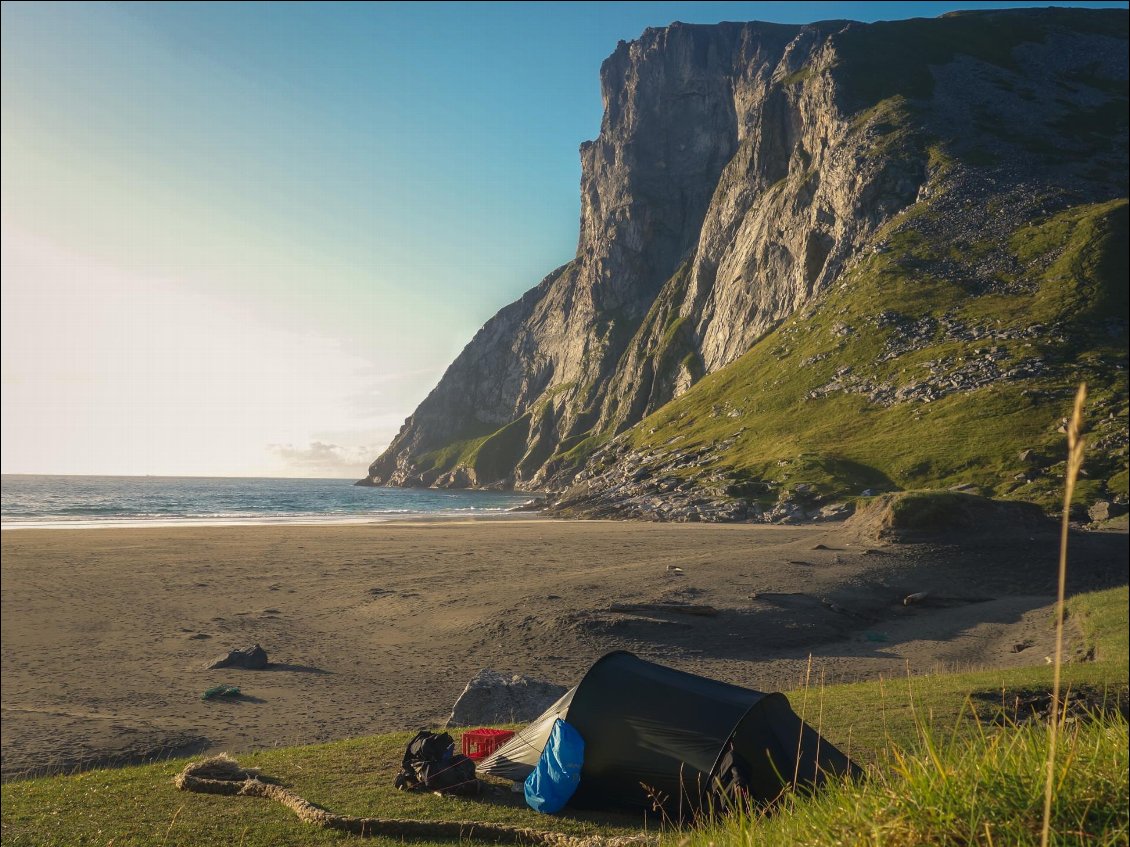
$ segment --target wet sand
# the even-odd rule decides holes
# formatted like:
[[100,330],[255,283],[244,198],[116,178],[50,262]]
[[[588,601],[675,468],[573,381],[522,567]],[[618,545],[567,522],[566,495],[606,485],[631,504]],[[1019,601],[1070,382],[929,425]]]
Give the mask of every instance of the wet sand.
[[[1042,664],[1052,646],[1055,539],[1003,539],[971,548],[945,544],[877,546],[831,525],[797,527],[552,521],[536,520],[312,526],[257,526],[5,531],[2,535],[2,741],[4,777],[222,749],[235,752],[419,727],[442,722],[468,679],[484,666],[572,685],[596,657],[615,649],[761,690],[791,689],[803,680],[809,654],[828,683],[912,671]],[[1071,591],[1126,583],[1126,535],[1090,535],[1075,544]],[[269,652],[269,670],[204,670],[209,659],[257,641]],[[235,701],[203,701],[202,691],[220,682],[238,685],[245,696]],[[684,615],[662,604],[714,606],[717,615]],[[905,595],[926,591],[926,602],[903,606]]]

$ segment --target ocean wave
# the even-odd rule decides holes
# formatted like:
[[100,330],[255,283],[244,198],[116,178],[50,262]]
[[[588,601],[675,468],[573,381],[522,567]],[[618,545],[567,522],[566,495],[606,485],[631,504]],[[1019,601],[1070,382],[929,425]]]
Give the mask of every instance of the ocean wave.
[[2,528],[104,526],[135,526],[225,524],[359,522],[416,518],[499,517],[528,500],[530,495],[521,493],[355,487],[348,480],[226,479],[123,477],[38,477],[4,476],[0,520]]

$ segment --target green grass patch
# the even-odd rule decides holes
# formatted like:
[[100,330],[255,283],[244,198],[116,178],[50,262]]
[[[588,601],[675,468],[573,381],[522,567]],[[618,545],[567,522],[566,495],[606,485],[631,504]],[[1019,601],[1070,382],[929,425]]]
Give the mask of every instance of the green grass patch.
[[485,484],[506,478],[510,475],[526,451],[530,426],[531,414],[528,413],[496,431],[481,442],[469,457],[480,484]]
[[1128,609],[1130,605],[1130,596],[1127,585],[1102,591],[1084,593],[1068,599],[1067,609],[1069,618],[1076,623],[1088,648],[1092,649],[1096,658],[1102,661],[1126,666],[1130,655],[1130,629],[1128,625]]
[[1090,143],[1103,139],[1112,139],[1120,133],[1126,131],[1128,120],[1127,110],[1128,104],[1125,87],[1120,96],[1116,96],[1104,103],[1097,106],[1086,108],[1074,108],[1066,115],[1054,121],[1051,125],[1065,135],[1078,141]]
[[[631,445],[645,452],[663,453],[678,435],[678,448],[709,448],[712,456],[705,467],[684,471],[725,477],[762,492],[805,483],[830,496],[851,498],[866,488],[938,489],[968,482],[990,496],[1030,501],[1053,510],[1059,503],[1064,437],[1057,429],[1078,382],[1086,380],[1091,392],[1086,418],[1096,427],[1087,461],[1089,477],[1080,483],[1078,503],[1116,495],[1126,486],[1126,449],[1104,449],[1102,434],[1124,423],[1127,398],[1125,323],[1115,319],[1127,311],[1127,202],[1078,206],[1016,230],[1007,246],[938,244],[928,237],[929,207],[895,221],[885,231],[886,249],[865,259],[813,309],[786,321],[735,362],[705,378],[630,430]],[[952,260],[954,251],[970,256],[1001,249],[1011,251],[1024,271],[1004,287],[981,294],[964,288],[959,278],[931,275],[933,263]],[[932,401],[872,401],[870,391],[930,384],[942,387],[989,356],[1000,373],[1038,357],[1042,374],[995,381],[980,388],[952,391]],[[993,336],[964,340],[945,329],[955,323],[989,332]],[[1027,449],[1049,458],[1036,468],[1018,458]],[[912,344],[898,344],[909,325],[923,326]],[[1056,332],[1029,330],[1037,325],[1058,327]]]
[[[950,13],[939,18],[876,22],[864,26],[850,27],[835,35],[833,41],[839,57],[838,73],[857,102],[864,107],[896,95],[920,99],[929,98],[933,92],[933,77],[929,67],[947,64],[959,56],[966,56],[1009,71],[1017,67],[1012,52],[1023,43],[1043,42],[1049,32],[1060,28],[1082,32],[1096,31],[1112,37],[1125,37],[1127,18],[1123,9],[1096,14],[1088,10],[1056,9],[1038,14],[1012,14],[996,11]],[[1107,115],[1096,118],[1105,128]],[[1001,87],[1007,89],[1012,83],[1001,79]],[[1108,86],[1112,83],[1103,78],[1102,83]]]
[[1005,68],[1015,67],[1011,51],[1022,42],[1043,41],[1046,30],[1033,16],[1014,16],[979,13],[964,13],[940,18],[877,22],[861,27],[850,28],[834,36],[846,85],[861,104],[872,104],[896,95],[922,99],[932,95],[934,83],[929,66],[949,64],[959,53]]
[[813,72],[812,68],[808,66],[804,66],[788,74],[781,79],[780,84],[784,86],[799,85],[812,76]]
[[567,441],[562,444],[562,448],[555,458],[558,458],[571,467],[580,467],[594,453],[611,438],[607,435],[593,435],[585,434],[577,437],[575,441]]
[[445,473],[458,466],[468,464],[470,460],[487,436],[483,436],[459,439],[441,447],[422,453],[416,457],[415,462],[417,469],[422,472]]
[[[848,844],[920,845],[1038,845],[1048,736],[1047,724],[1037,720],[1017,727],[1011,707],[1016,693],[1049,692],[1052,669],[1043,665],[1027,668],[894,678],[882,681],[822,687],[815,685],[788,693],[795,710],[868,769],[865,782],[832,785],[814,796],[794,795],[772,809],[743,809],[713,825],[685,833],[676,843],[689,847],[804,844],[819,847]],[[1059,733],[1052,843],[1057,845],[1126,844],[1128,836],[1127,725],[1124,713],[1127,694],[1127,587],[1070,597],[1069,610],[1087,642],[1097,646],[1098,661],[1069,664],[1062,669],[1065,690],[1089,692],[1098,706],[1095,720],[1073,720]]]
[[[260,847],[351,843],[355,837],[305,825],[283,806],[266,800],[179,792],[171,782],[187,759],[155,764],[12,782],[3,785],[3,844],[8,845],[199,845],[224,844]],[[257,767],[308,800],[338,814],[428,820],[474,820],[552,829],[573,834],[633,832],[636,820],[622,816],[580,813],[550,820],[526,808],[520,796],[507,792],[478,799],[445,798],[426,793],[403,793],[391,785],[411,733],[399,733],[317,745],[287,748],[238,756],[241,765]],[[400,844],[400,839],[366,839],[365,844]]]
[[[867,779],[856,783],[837,783],[813,796],[789,795],[776,809],[742,809],[718,825],[695,831],[678,843],[693,847],[724,847],[728,845],[804,845],[816,847],[850,844],[915,845],[1013,845],[1039,845],[1049,733],[1042,723],[1004,729],[990,729],[970,737],[922,727],[913,743],[891,747],[882,765],[871,768]],[[1121,715],[1066,727],[1059,732],[1055,777],[1057,786],[1051,824],[1053,845],[1125,845],[1128,831],[1127,722]]]
[[684,316],[673,315],[667,324],[664,331],[661,342],[661,348],[665,348],[669,346],[675,338],[677,333],[687,324],[688,318]]

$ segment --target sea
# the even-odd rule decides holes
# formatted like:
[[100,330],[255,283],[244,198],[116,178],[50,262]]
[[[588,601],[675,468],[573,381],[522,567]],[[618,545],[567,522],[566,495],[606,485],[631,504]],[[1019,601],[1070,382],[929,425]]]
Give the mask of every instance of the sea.
[[410,489],[355,486],[352,480],[320,479],[6,475],[0,476],[0,528],[7,530],[25,528],[74,528],[173,525],[359,523],[422,518],[508,516],[513,508],[530,501],[532,495],[525,493]]

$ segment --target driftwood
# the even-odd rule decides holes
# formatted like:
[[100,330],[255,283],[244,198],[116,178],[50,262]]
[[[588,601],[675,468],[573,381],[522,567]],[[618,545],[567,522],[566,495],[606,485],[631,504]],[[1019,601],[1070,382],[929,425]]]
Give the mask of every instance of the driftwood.
[[696,616],[715,617],[719,615],[719,610],[713,606],[698,604],[664,603],[643,603],[639,604],[621,603],[614,603],[609,607],[609,611],[616,612],[638,614],[661,613],[672,613]]
[[654,847],[656,839],[643,835],[609,837],[569,835],[495,823],[467,821],[437,821],[373,818],[339,815],[318,807],[281,785],[263,780],[256,769],[243,769],[231,756],[221,755],[187,765],[173,782],[181,790],[203,793],[267,798],[278,802],[292,811],[305,823],[362,836],[462,841],[467,839],[535,847]]

